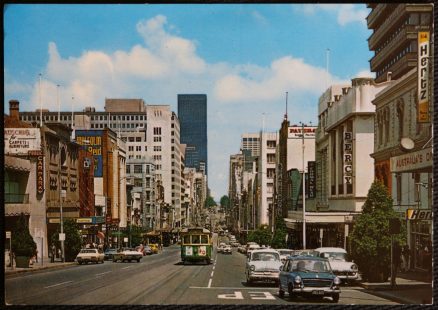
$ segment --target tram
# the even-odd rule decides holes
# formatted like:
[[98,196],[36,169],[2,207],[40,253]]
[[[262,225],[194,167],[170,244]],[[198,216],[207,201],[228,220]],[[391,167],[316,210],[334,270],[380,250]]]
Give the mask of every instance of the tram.
[[183,228],[180,233],[181,241],[181,259],[184,264],[188,262],[198,262],[203,261],[207,264],[210,264],[212,257],[212,250],[213,246],[212,241],[212,235],[210,231],[202,227],[195,227],[191,228]]

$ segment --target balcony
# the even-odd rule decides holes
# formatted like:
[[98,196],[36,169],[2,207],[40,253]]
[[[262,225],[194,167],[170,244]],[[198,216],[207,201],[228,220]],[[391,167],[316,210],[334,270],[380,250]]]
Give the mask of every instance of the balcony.
[[14,204],[25,204],[29,203],[29,194],[12,194],[6,193],[5,196],[5,203]]
[[396,50],[406,43],[406,41],[410,39],[414,39],[417,37],[417,33],[415,29],[415,26],[411,25],[406,25],[393,39],[392,41],[370,60],[371,71],[377,71],[377,67],[379,67],[384,61],[393,56],[393,51]]
[[368,28],[373,29],[374,29],[375,25],[378,20],[380,20],[381,15],[385,10],[387,8],[388,4],[383,3],[381,4],[377,4],[366,18],[367,20]]
[[390,30],[394,25],[395,24],[400,21],[400,17],[402,16],[406,9],[406,4],[401,4],[396,7],[396,8],[386,19],[373,33],[369,38],[368,41],[369,49],[371,50],[375,50],[378,45],[380,44],[381,40],[385,39],[388,34]]
[[417,66],[417,53],[412,52],[406,54],[390,67],[382,74],[381,75],[376,77],[376,83],[380,83],[387,80],[386,72],[392,72],[392,80],[397,79],[407,72]]

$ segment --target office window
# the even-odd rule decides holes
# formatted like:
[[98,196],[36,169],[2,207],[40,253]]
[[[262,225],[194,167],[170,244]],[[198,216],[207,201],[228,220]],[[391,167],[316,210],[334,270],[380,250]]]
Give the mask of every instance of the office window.
[[130,174],[130,165],[126,165],[126,174]]
[[128,151],[133,152],[134,151],[134,147],[133,146],[129,146],[128,149]]
[[153,129],[154,135],[161,135],[161,127],[154,127]]
[[141,151],[141,146],[136,146],[136,151]]
[[136,142],[141,142],[141,137],[136,137]]
[[134,173],[142,173],[142,165],[134,165]]

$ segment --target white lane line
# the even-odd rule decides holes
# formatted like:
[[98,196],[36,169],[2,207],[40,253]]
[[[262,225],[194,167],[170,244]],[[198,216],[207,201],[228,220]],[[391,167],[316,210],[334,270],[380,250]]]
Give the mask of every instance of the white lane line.
[[112,272],[113,271],[109,271],[105,272],[97,274],[95,275],[97,276],[105,274]]
[[215,269],[215,265],[214,264],[212,269],[214,270]]
[[211,287],[212,279],[210,278],[208,283],[208,287],[206,288],[210,288]]
[[68,281],[64,282],[56,284],[49,286],[43,288],[47,288],[45,289],[50,288],[65,284],[73,282],[74,281]]
[[214,271],[212,271],[211,274],[211,278],[213,278]]
[[126,266],[128,267],[124,267],[121,269],[127,269],[133,267],[131,266]]
[[261,287],[259,288],[255,287],[251,288],[241,287],[210,287],[212,286],[205,287],[191,286],[188,288],[195,289],[219,289],[224,290],[222,289],[239,290],[257,290],[274,291],[278,291],[278,288]]

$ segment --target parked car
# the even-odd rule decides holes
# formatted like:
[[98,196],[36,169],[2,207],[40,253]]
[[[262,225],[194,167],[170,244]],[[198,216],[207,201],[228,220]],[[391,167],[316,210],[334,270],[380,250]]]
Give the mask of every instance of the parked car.
[[246,280],[248,285],[255,281],[273,281],[278,283],[279,279],[280,266],[282,266],[279,253],[275,250],[271,249],[265,249],[261,250],[252,250],[249,255],[247,260],[246,267]]
[[232,254],[232,249],[230,245],[227,244],[223,246],[221,252],[225,254]]
[[333,302],[337,303],[339,299],[341,279],[334,274],[328,260],[323,258],[308,256],[290,256],[282,267],[279,276],[280,283],[279,286],[279,296],[284,297],[285,292],[288,292],[290,300],[298,296],[307,297],[318,297],[322,298],[326,296],[331,297]]
[[117,253],[117,249],[113,248],[109,248],[105,250],[104,255],[104,259],[107,260],[112,260],[113,258],[113,254]]
[[347,253],[345,249],[341,248],[331,247],[323,247],[315,249],[315,255],[319,257],[327,258],[334,273],[334,274],[338,276],[342,281],[347,282],[350,280],[354,281],[358,279],[358,267],[355,263],[350,261]]
[[84,263],[87,264],[88,262],[101,263],[99,262],[104,263],[104,253],[101,251],[97,249],[85,248],[87,249],[81,249],[77,256],[76,257],[76,261],[80,264]]
[[113,262],[117,262],[118,261],[122,262],[136,260],[137,262],[141,262],[140,261],[143,256],[143,254],[139,252],[134,249],[130,248],[123,248],[118,250],[117,249],[117,253],[113,254]]
[[285,262],[287,257],[293,255],[294,255],[294,250],[290,249],[275,249],[279,252],[280,256],[280,259],[283,264]]

